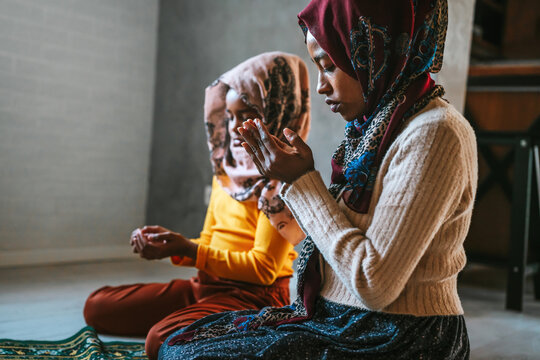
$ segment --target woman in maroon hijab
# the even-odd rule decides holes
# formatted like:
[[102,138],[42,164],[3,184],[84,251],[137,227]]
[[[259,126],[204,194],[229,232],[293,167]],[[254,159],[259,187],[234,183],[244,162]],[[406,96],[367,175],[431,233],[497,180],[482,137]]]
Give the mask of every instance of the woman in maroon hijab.
[[345,138],[333,155],[331,186],[327,188],[315,167],[310,149],[295,132],[286,128],[283,132],[289,145],[271,135],[259,119],[247,120],[239,130],[245,140],[243,144],[262,175],[287,183],[279,193],[306,234],[298,267],[298,299],[288,307],[217,314],[203,319],[170,336],[159,351],[161,359],[281,359],[469,359],[469,344],[462,307],[457,292],[456,279],[466,260],[463,245],[470,222],[477,181],[475,134],[466,120],[442,98],[445,89],[434,84],[429,74],[441,69],[447,22],[447,0],[313,0],[297,17],[306,37],[308,51],[319,72],[317,89],[333,112],[339,113],[345,121]]

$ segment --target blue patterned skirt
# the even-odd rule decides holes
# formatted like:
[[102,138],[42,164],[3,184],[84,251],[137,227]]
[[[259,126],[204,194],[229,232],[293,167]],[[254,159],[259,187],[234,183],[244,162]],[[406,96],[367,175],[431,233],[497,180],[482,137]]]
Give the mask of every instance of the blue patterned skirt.
[[194,359],[375,359],[468,359],[470,350],[467,332],[463,316],[429,316],[421,317],[382,313],[363,310],[332,302],[319,297],[316,302],[314,314],[312,318],[303,322],[283,324],[275,327],[267,326],[244,332],[236,332],[212,338],[196,340],[169,346],[169,339],[185,331],[193,330],[197,328],[230,323],[240,316],[258,313],[250,310],[222,313],[208,316],[173,334],[165,341],[160,350],[159,359],[183,360]]

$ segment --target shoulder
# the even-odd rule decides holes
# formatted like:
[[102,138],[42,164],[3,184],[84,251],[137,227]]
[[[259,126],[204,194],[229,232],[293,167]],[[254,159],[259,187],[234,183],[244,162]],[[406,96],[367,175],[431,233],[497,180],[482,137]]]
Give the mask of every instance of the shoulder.
[[396,138],[396,142],[400,143],[419,142],[431,144],[435,142],[439,145],[457,145],[468,148],[476,146],[476,140],[474,131],[469,123],[453,106],[442,99],[436,98],[429,103],[424,109],[414,116],[406,121],[400,133]]
[[214,208],[223,204],[227,204],[230,202],[229,199],[235,201],[225,190],[220,183],[216,176],[213,176],[212,183],[211,191],[209,201],[209,206]]

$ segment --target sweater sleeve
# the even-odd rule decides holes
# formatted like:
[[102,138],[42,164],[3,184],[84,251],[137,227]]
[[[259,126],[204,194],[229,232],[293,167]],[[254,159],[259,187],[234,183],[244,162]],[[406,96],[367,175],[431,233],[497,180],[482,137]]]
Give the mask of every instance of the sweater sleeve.
[[[275,281],[286,260],[289,259],[289,254],[293,247],[277,232],[263,212],[260,212],[257,220],[257,224],[254,239],[253,247],[246,251],[233,251],[226,249],[220,249],[204,244],[200,244],[197,255],[196,267],[212,274],[230,279],[265,285],[270,285]],[[219,236],[219,234],[214,234],[214,236]]]
[[449,126],[431,123],[412,132],[400,145],[389,164],[382,180],[382,191],[375,205],[372,221],[366,230],[353,226],[336,201],[328,191],[318,172],[314,171],[303,176],[282,191],[283,198],[303,228],[313,239],[325,259],[348,290],[370,309],[381,310],[397,299],[434,236],[457,203],[465,183],[463,172],[464,160],[460,153],[459,138]]

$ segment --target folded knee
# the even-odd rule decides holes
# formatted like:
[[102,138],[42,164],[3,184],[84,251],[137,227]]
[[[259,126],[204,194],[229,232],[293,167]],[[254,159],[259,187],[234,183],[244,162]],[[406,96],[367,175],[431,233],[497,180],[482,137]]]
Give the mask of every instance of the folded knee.
[[146,353],[150,360],[157,359],[160,347],[165,339],[163,338],[163,334],[160,334],[158,327],[154,325],[150,330],[147,335],[145,343],[145,349]]
[[90,294],[85,303],[83,313],[86,323],[94,328],[99,331],[101,319],[103,317],[106,310],[108,308],[107,299],[104,293],[108,287],[103,287]]

